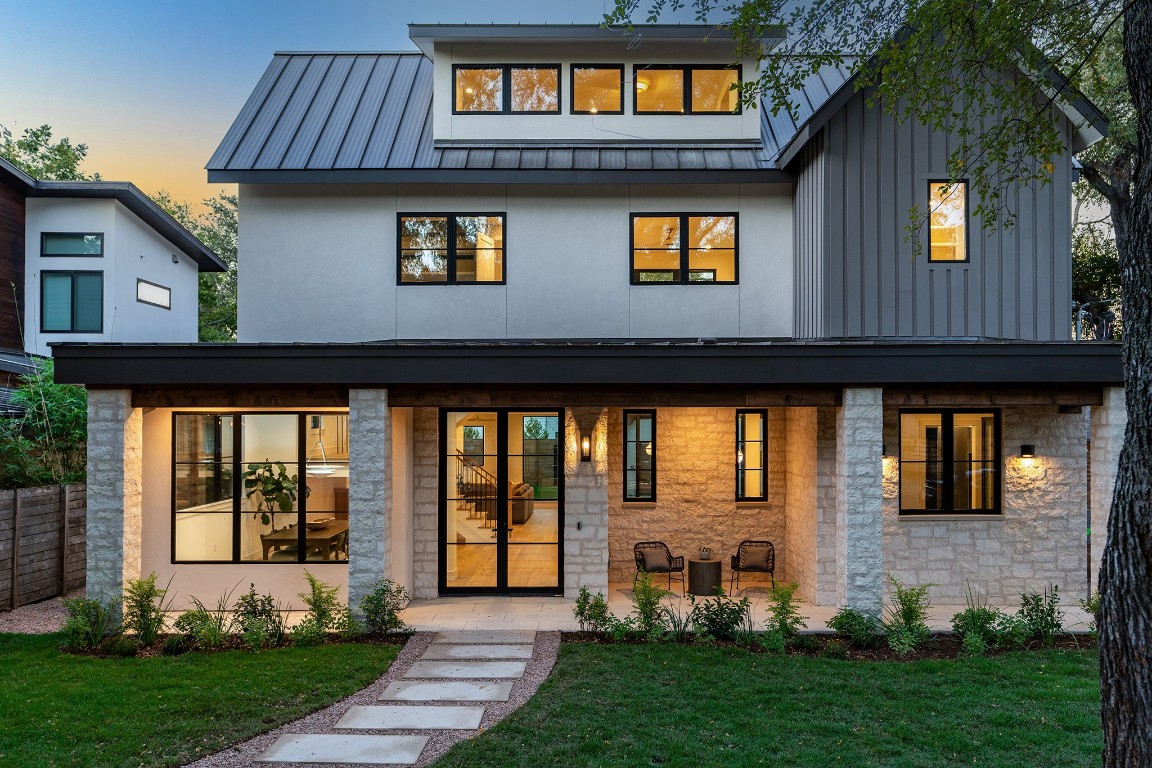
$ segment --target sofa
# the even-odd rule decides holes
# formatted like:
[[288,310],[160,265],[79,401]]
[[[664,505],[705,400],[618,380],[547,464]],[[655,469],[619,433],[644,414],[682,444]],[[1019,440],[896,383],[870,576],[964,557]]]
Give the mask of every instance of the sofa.
[[534,487],[524,482],[518,484],[512,483],[509,493],[509,499],[511,506],[511,524],[524,524],[532,515],[534,511]]

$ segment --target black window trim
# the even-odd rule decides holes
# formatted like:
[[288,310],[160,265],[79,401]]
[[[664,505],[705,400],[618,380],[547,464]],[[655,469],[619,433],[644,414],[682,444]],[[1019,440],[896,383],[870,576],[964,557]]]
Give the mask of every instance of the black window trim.
[[[742,408],[735,411],[735,449],[737,453],[734,459],[736,472],[735,477],[735,501],[740,502],[762,502],[768,500],[768,453],[769,441],[767,408]],[[761,491],[760,495],[751,496],[740,493],[740,483],[739,476],[741,471],[750,471],[745,467],[741,467],[738,456],[741,444],[741,438],[739,427],[741,415],[758,414],[762,420],[762,439],[753,442],[760,442],[762,446],[761,454],[762,458],[762,466],[759,470],[762,476]],[[751,442],[747,440],[743,442]]]
[[[1003,486],[1004,478],[1003,451],[1002,412],[1000,408],[903,408],[898,410],[897,423],[897,472],[898,478],[897,503],[900,516],[917,515],[939,516],[944,515],[1003,515]],[[991,413],[993,418],[995,456],[992,462],[996,475],[993,487],[993,509],[982,509],[957,510],[952,507],[954,495],[953,475],[950,467],[955,463],[952,440],[955,414],[984,414]],[[903,462],[902,453],[903,445],[902,418],[903,414],[933,414],[941,416],[941,443],[943,447],[940,463],[949,470],[943,472],[942,492],[944,504],[940,510],[908,508],[903,507]]]
[[[738,115],[742,115],[742,104],[739,99],[735,111],[694,111],[691,107],[692,85],[692,73],[697,70],[736,70],[738,89],[743,83],[741,66],[729,64],[634,64],[632,86],[632,115],[639,115]],[[684,73],[683,84],[683,103],[681,112],[639,110],[636,87],[639,73],[647,70],[679,70]]]
[[[39,295],[40,305],[40,332],[47,334],[103,334],[104,306],[104,270],[40,270],[40,289]],[[46,284],[44,277],[48,275],[60,275],[65,274],[70,276],[71,290],[71,309],[70,328],[66,330],[52,329],[47,328],[45,320],[45,290]],[[76,284],[75,275],[92,274],[99,275],[101,283],[100,302],[100,325],[98,329],[92,330],[75,330],[77,309]]]
[[[297,546],[298,557],[298,561],[241,560],[241,518],[248,511],[242,510],[243,478],[240,469],[243,465],[242,417],[249,415],[291,415],[297,417],[297,470],[304,473],[306,482],[308,447],[306,442],[310,416],[347,415],[347,411],[278,410],[274,411],[228,410],[195,411],[173,410],[172,415],[172,432],[170,457],[171,473],[170,503],[171,511],[170,565],[305,565],[310,566],[322,564],[347,565],[348,559],[308,560],[305,528],[300,525]],[[178,512],[176,500],[176,469],[182,463],[195,463],[177,461],[177,431],[176,424],[178,416],[231,416],[233,437],[232,480],[232,511],[228,513],[232,516],[232,547],[231,560],[177,560],[176,555],[176,518]],[[298,523],[307,519],[307,494],[300,493],[298,497]],[[217,424],[217,436],[222,433]],[[213,462],[223,466],[223,461]],[[217,447],[221,443],[218,436]]]
[[[44,231],[40,233],[40,258],[103,258],[105,255],[105,232]],[[80,237],[99,236],[100,240],[100,252],[89,254],[51,254],[45,253],[46,238],[51,236],[69,236]]]
[[[926,221],[927,230],[928,254],[927,262],[931,264],[958,264],[971,263],[971,250],[970,233],[971,227],[970,204],[970,190],[971,186],[967,178],[958,179],[938,178],[928,178],[925,189]],[[937,184],[948,184],[952,185],[963,184],[964,203],[964,250],[965,258],[960,260],[932,259],[932,233],[930,205],[932,186]]]
[[[622,481],[622,501],[626,503],[653,503],[657,501],[657,476],[658,454],[657,409],[625,409],[622,413],[622,432],[623,462]],[[627,458],[628,432],[628,419],[630,415],[646,416],[650,418],[652,427],[651,452],[651,495],[646,497],[634,497],[628,495],[628,471]],[[639,464],[634,471],[639,472]]]
[[[740,272],[739,267],[740,244],[739,235],[740,224],[738,212],[631,212],[629,220],[629,277],[631,285],[650,286],[687,285],[693,286],[714,285],[739,285]],[[733,248],[733,281],[691,281],[689,278],[692,271],[700,272],[706,270],[689,270],[689,239],[684,234],[687,230],[687,220],[694,217],[733,217],[735,226]],[[635,262],[635,218],[656,218],[677,217],[680,221],[680,279],[670,281],[639,281],[639,272],[659,272],[668,270],[637,270]]]
[[[569,109],[570,114],[577,115],[625,115],[625,89],[624,84],[625,66],[622,62],[617,64],[611,63],[572,63],[569,68],[569,90],[570,94]],[[576,69],[593,69],[618,70],[620,78],[620,110],[599,110],[594,112],[590,110],[576,110],[575,105],[575,73]]]
[[[171,299],[172,291],[170,287],[149,281],[141,278],[137,278],[137,283],[136,302],[170,311],[171,311]],[[162,289],[168,292],[169,300],[168,306],[145,300],[140,298],[139,287],[141,283]]]
[[[563,114],[563,66],[559,63],[546,62],[542,63],[496,63],[452,64],[452,115],[537,115],[542,116]],[[551,111],[524,111],[511,109],[511,70],[516,69],[529,69],[555,69],[557,74],[557,92],[556,109]],[[458,110],[456,95],[457,71],[462,70],[488,70],[497,69],[501,70],[501,109],[491,111]]]
[[[506,212],[398,212],[396,220],[396,286],[415,286],[419,285],[432,286],[487,286],[506,285],[507,281],[508,222]],[[456,280],[456,252],[455,221],[456,217],[500,217],[502,221],[501,272],[501,281],[467,281],[461,282]],[[402,239],[403,235],[402,220],[406,218],[437,218],[444,217],[448,218],[447,257],[447,272],[445,281],[403,281],[402,250]]]

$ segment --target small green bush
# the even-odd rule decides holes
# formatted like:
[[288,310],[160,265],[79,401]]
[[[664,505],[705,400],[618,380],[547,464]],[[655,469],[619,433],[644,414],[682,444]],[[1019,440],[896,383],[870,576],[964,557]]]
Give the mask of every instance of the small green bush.
[[184,634],[191,643],[203,650],[214,650],[223,647],[231,636],[232,622],[228,609],[231,591],[218,600],[215,609],[210,609],[196,597],[189,598],[196,608],[181,614],[173,624],[174,629]]
[[848,658],[848,646],[843,642],[839,640],[831,640],[826,643],[821,651],[820,655],[825,658],[843,660]]
[[360,599],[359,608],[363,618],[364,627],[367,633],[377,635],[404,631],[408,628],[399,613],[411,602],[411,595],[405,588],[389,579],[380,579],[373,585],[372,589]]
[[953,616],[951,622],[953,632],[962,639],[964,653],[970,655],[981,655],[997,640],[997,626],[1004,614],[997,609],[991,607],[977,597],[970,587],[966,591],[966,608]]
[[322,634],[332,631],[339,631],[346,626],[346,609],[338,599],[338,588],[321,581],[305,569],[304,575],[309,584],[309,591],[298,595],[308,608],[304,622],[309,622]]
[[273,599],[271,595],[259,595],[254,588],[254,584],[250,584],[250,590],[238,598],[234,606],[232,619],[233,629],[239,633],[245,646],[253,651],[283,645],[287,635],[287,613]]
[[102,603],[93,599],[84,598],[64,599],[63,604],[68,614],[62,628],[64,639],[63,647],[69,650],[87,650],[99,647],[105,638],[117,632],[119,628],[116,618],[116,606],[112,602]]
[[707,598],[697,603],[694,595],[689,598],[693,607],[690,615],[693,627],[700,635],[719,640],[734,640],[746,623],[750,612],[750,600],[746,597],[736,601],[726,595],[722,588],[718,587],[715,596]]
[[765,624],[768,632],[778,632],[786,642],[792,642],[798,635],[801,629],[805,629],[807,625],[805,620],[798,611],[794,595],[799,585],[794,583],[778,585],[773,591],[769,602],[768,615]]
[[883,624],[891,649],[900,654],[909,653],[929,638],[930,634],[926,621],[929,604],[927,593],[930,585],[907,587],[889,574],[888,579],[893,588],[892,604],[886,608],[886,617]]
[[574,617],[578,621],[581,631],[606,631],[611,621],[612,615],[605,597],[603,593],[592,594],[587,587],[581,586],[574,609]]
[[820,641],[814,635],[808,634],[797,634],[788,640],[788,646],[794,649],[805,650],[814,650],[820,647]]
[[1101,607],[1101,594],[1097,591],[1088,598],[1079,600],[1079,607],[1086,612],[1090,614],[1091,618],[1088,626],[1088,630],[1092,637],[1097,637],[1100,611]]
[[176,656],[181,655],[190,650],[190,645],[186,636],[182,635],[172,635],[167,637],[161,647],[161,653],[165,656]]
[[115,635],[105,638],[100,647],[101,653],[106,656],[116,658],[126,658],[136,656],[140,649],[141,645],[139,641],[135,638],[122,635]]
[[1063,630],[1064,613],[1059,607],[1060,598],[1058,585],[1053,585],[1050,590],[1046,588],[1043,594],[1021,594],[1022,602],[1018,614],[1024,621],[1031,639],[1040,642],[1049,647],[1054,645],[1056,636]]
[[146,647],[152,646],[157,640],[165,625],[165,615],[167,606],[162,603],[168,589],[161,589],[156,586],[156,575],[153,571],[148,577],[130,580],[125,590],[124,599],[124,612],[123,625],[125,630],[134,634],[141,644]]
[[320,645],[327,639],[327,630],[318,624],[316,620],[312,617],[306,617],[292,630],[291,635],[292,641],[294,645],[304,647]]
[[828,627],[845,639],[856,649],[869,649],[877,647],[884,638],[883,626],[880,620],[876,617],[865,614],[851,607],[843,607],[827,623]]

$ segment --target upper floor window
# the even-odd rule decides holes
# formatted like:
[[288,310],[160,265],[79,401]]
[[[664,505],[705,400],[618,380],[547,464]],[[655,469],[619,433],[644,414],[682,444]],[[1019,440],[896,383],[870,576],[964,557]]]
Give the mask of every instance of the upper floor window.
[[500,283],[504,282],[504,214],[402,214],[398,214],[398,282],[404,284],[455,284]]
[[738,69],[718,66],[683,66],[646,65],[634,67],[635,114],[740,114],[739,90],[740,76]]
[[759,501],[767,498],[766,476],[767,412],[761,408],[757,410],[737,410],[736,415],[736,501]]
[[456,65],[454,69],[455,92],[454,101],[454,113],[558,113],[560,109],[560,69],[558,65],[478,65],[474,66]]
[[48,233],[41,234],[41,257],[59,256],[103,257],[103,233]]
[[900,412],[900,454],[899,458],[900,512],[916,514],[937,513],[998,513],[1000,505],[1000,415],[998,411],[927,411],[909,410]]
[[103,271],[41,271],[41,332],[79,333],[84,332],[102,333],[103,305]]
[[737,282],[737,214],[686,215],[666,214],[632,214],[632,249],[631,284],[668,283],[722,283],[733,284]]
[[624,411],[624,451],[625,457],[623,501],[656,501],[656,412],[651,410],[645,411]]
[[968,261],[966,232],[967,216],[967,182],[930,181],[928,198],[929,216],[929,261]]
[[138,278],[137,281],[137,301],[141,303],[147,304],[165,309],[171,309],[171,290],[167,287]]
[[620,65],[597,64],[579,65],[573,64],[571,71],[571,90],[572,96],[571,113],[576,114],[623,114],[623,85],[624,67]]

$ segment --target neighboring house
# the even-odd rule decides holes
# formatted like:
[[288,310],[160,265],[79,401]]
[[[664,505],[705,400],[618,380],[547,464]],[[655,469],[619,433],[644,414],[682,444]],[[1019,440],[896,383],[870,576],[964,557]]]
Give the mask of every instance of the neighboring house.
[[[1000,604],[1057,582],[1070,598],[1087,594],[1125,422],[1118,345],[1070,342],[1072,158],[1062,157],[1049,184],[1013,196],[1017,227],[985,233],[970,214],[967,184],[946,187],[949,137],[884,116],[838,69],[823,71],[806,85],[799,120],[738,108],[730,85],[757,77],[753,59],[731,69],[732,43],[724,33],[699,25],[642,28],[638,41],[595,26],[412,25],[419,53],[278,53],[208,165],[209,180],[241,185],[238,345],[66,345],[55,348],[61,377],[90,387],[90,590],[107,598],[128,578],[154,570],[182,596],[208,599],[249,581],[292,603],[305,567],[357,598],[379,576],[393,577],[422,598],[459,593],[573,593],[633,579],[635,542],[657,538],[687,557],[708,546],[724,566],[744,538],[774,542],[777,580],[795,581],[811,603],[878,609],[887,575],[931,587],[936,602],[961,603],[968,587]],[[1106,126],[1091,106],[1079,101],[1050,110],[1072,152],[1098,140]],[[933,209],[918,258],[902,235],[913,203]],[[267,496],[243,490],[256,473],[266,475]],[[1091,489],[1084,438],[1091,407]],[[1091,504],[1092,562],[1084,538]]]
[[38,181],[0,157],[0,348],[47,357],[51,343],[66,341],[103,342],[195,342],[198,337],[198,272],[227,269],[217,256],[130,183],[96,181]]

